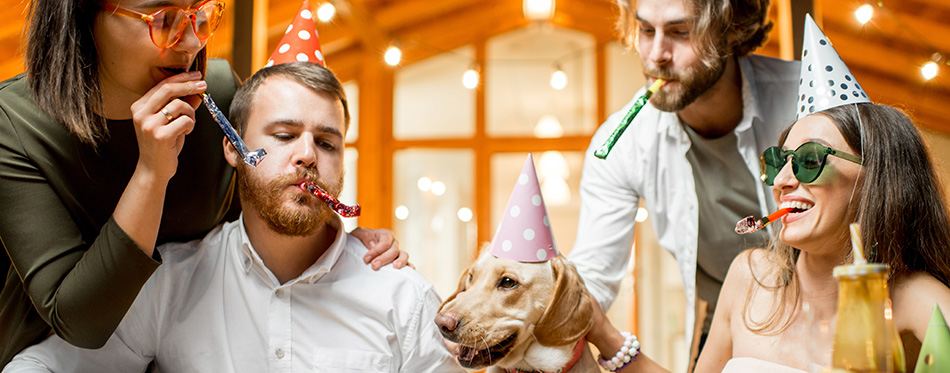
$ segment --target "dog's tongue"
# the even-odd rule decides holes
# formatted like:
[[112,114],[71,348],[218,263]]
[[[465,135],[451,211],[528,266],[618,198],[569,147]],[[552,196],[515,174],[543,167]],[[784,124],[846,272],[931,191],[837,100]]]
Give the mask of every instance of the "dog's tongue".
[[475,348],[470,346],[460,345],[458,352],[458,360],[470,361],[473,359],[476,352]]

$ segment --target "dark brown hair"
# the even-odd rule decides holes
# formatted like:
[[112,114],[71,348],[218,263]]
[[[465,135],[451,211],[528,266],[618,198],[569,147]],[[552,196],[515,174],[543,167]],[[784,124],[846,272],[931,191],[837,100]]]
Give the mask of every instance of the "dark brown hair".
[[293,62],[280,64],[260,69],[245,82],[236,92],[230,108],[230,118],[238,133],[243,134],[246,129],[248,119],[258,88],[269,78],[273,76],[283,76],[315,91],[328,93],[338,98],[342,104],[344,112],[345,126],[349,129],[350,115],[345,92],[342,85],[337,78],[329,69],[312,62]]
[[[26,77],[38,107],[53,119],[62,123],[82,142],[94,147],[108,139],[109,132],[102,114],[102,103],[97,46],[92,33],[96,18],[101,10],[102,0],[32,0],[28,10],[29,26],[27,30],[25,57]],[[206,49],[202,47],[191,70],[205,71],[207,60]]]
[[[747,55],[765,43],[774,24],[768,18],[769,0],[679,0],[684,2],[692,16],[690,21],[692,45],[706,66],[713,66],[715,60],[720,60],[731,54],[739,57]],[[619,11],[617,26],[623,44],[629,48],[636,47],[637,31],[636,11],[632,6],[630,0],[617,0]]]

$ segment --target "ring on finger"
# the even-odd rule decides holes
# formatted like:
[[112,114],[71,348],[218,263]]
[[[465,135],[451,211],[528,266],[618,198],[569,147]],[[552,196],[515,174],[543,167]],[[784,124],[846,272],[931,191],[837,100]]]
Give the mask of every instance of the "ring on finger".
[[167,109],[163,107],[160,111],[160,112],[170,123],[174,118],[171,114]]

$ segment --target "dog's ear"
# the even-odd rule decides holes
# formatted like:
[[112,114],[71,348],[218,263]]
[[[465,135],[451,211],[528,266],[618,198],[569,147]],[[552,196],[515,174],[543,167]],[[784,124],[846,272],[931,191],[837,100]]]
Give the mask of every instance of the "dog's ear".
[[561,346],[574,343],[587,334],[593,324],[593,307],[591,298],[573,264],[565,261],[563,257],[559,256],[550,261],[554,272],[556,283],[554,296],[535,327],[534,334],[539,343],[546,346]]
[[458,286],[455,292],[454,292],[445,299],[439,309],[439,312],[441,312],[442,308],[451,301],[461,292],[465,291],[469,284],[468,280],[471,275],[471,267],[465,269],[465,270],[460,277]]

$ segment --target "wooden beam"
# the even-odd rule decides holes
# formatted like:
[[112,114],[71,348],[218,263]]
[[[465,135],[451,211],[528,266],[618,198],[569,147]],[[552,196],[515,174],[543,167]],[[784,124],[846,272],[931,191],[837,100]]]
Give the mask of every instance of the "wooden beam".
[[270,52],[267,40],[267,16],[270,0],[234,0],[234,24],[241,27],[234,27],[232,54],[232,66],[241,79],[246,79],[265,64]]
[[805,15],[810,14],[819,26],[822,25],[822,15],[820,11],[820,0],[790,0],[790,19],[792,30],[791,30],[794,43],[793,50],[794,59],[800,59],[800,54],[802,50],[805,20]]
[[374,53],[364,51],[359,72],[359,122],[361,136],[358,145],[359,157],[357,163],[358,184],[357,193],[359,200],[367,207],[360,219],[360,225],[367,227],[392,229],[392,216],[393,150],[390,145],[392,141],[394,80],[393,70],[388,66]]
[[[486,133],[486,77],[488,73],[486,51],[486,38],[474,42],[476,63],[480,68],[480,83],[476,89],[475,102],[475,133],[472,146],[475,153],[475,179],[479,185],[487,186],[491,184],[492,179],[491,166],[491,154],[486,147],[488,140]],[[492,210],[491,205],[491,189],[486,187],[475,188],[476,226],[476,251],[477,251],[482,247],[481,243],[490,241],[493,233],[491,223]],[[481,253],[477,252],[476,257]]]

